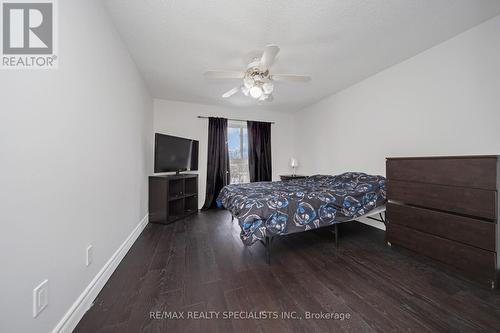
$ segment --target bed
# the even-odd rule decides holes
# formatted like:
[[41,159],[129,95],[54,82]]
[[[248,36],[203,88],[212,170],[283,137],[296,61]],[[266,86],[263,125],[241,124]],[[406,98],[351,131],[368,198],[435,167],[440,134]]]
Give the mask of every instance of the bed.
[[241,228],[241,239],[245,245],[251,245],[260,240],[266,247],[266,254],[269,262],[269,252],[271,238],[326,227],[333,227],[337,245],[338,243],[338,223],[350,221],[367,216],[374,219],[373,215],[380,215],[380,221],[384,221],[382,214],[386,201],[385,178],[381,176],[372,175],[356,172],[350,172],[334,176],[326,175],[317,175],[306,178],[289,181],[265,182],[242,184],[233,184],[225,186],[220,193],[217,200],[217,205],[230,211],[233,217],[237,219]]

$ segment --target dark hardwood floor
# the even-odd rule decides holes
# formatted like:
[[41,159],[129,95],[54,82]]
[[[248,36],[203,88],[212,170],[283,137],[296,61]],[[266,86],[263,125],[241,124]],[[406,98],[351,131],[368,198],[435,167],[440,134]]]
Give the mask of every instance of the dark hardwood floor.
[[[77,327],[75,332],[279,332],[357,332],[380,331],[447,332],[451,331],[478,332],[500,332],[500,292],[486,289],[446,272],[433,262],[402,250],[396,251],[384,245],[384,232],[358,223],[340,225],[340,250],[336,253],[331,234],[325,230],[292,235],[274,242],[270,267],[265,263],[263,246],[259,243],[245,248],[239,238],[239,227],[226,211],[218,210],[202,213],[166,226],[149,224],[121,263]],[[229,311],[260,311],[294,312],[303,319],[230,320],[226,319],[150,319],[150,312],[170,312],[206,311]],[[347,313],[351,316],[348,320],[305,319],[305,311],[317,313]]]

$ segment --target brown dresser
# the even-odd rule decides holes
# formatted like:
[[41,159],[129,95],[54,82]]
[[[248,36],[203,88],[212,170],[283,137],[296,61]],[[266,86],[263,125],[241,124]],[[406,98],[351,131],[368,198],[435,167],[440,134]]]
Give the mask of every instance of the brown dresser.
[[500,184],[500,165],[498,156],[458,156],[450,157],[387,158],[386,163],[388,204],[387,205],[387,240],[390,245],[397,245],[430,257],[454,268],[464,275],[492,288],[498,287],[500,260],[496,254],[499,250],[500,232],[497,226],[499,199],[497,192]]

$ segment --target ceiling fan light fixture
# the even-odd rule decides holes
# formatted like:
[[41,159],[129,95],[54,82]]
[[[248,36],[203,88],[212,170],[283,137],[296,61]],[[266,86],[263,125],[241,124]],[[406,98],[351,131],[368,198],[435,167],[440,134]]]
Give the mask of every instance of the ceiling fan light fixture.
[[249,91],[251,96],[256,99],[260,98],[263,94],[263,90],[259,86],[255,86],[249,89],[251,90]]
[[253,87],[255,84],[254,80],[253,79],[249,77],[245,77],[244,80],[244,86],[249,89]]
[[273,92],[274,86],[272,83],[268,82],[266,83],[264,83],[262,87],[265,94],[271,94]]
[[216,79],[240,79],[240,85],[228,91],[221,96],[224,98],[228,98],[241,91],[244,96],[251,97],[259,102],[271,102],[274,98],[273,94],[274,90],[274,81],[309,82],[311,77],[302,75],[288,74],[275,74],[271,71],[271,67],[275,61],[280,50],[277,45],[267,45],[260,57],[252,59],[251,63],[247,66],[245,71],[240,72],[228,71],[216,71],[212,70],[205,72],[205,77]]
[[258,97],[258,101],[261,102],[269,102],[273,101],[273,95],[271,94],[263,94],[259,99]]
[[263,94],[260,98],[257,99],[260,101],[266,101],[269,97],[270,95]]
[[250,88],[244,85],[242,85],[241,88],[242,93],[246,96],[249,96]]

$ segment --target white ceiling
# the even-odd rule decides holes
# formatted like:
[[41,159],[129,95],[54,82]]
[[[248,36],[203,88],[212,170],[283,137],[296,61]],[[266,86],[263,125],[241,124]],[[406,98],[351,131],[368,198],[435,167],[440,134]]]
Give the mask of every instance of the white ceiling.
[[154,97],[165,99],[208,104],[248,107],[255,107],[256,101],[239,94],[227,100],[220,98],[221,94],[241,83],[237,80],[216,81],[205,79],[202,74],[208,69],[243,70],[250,57],[267,44],[278,44],[282,50],[271,72],[311,75],[313,80],[308,83],[276,83],[274,101],[258,107],[281,110],[296,110],[315,102],[423,51],[500,13],[500,1],[496,0],[268,0],[106,0],[111,15]]

